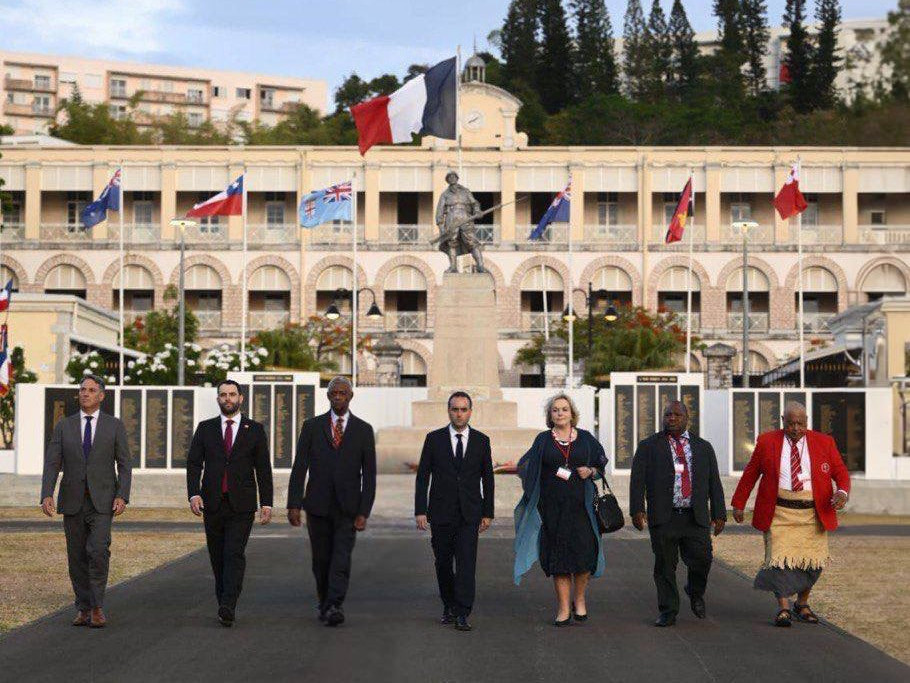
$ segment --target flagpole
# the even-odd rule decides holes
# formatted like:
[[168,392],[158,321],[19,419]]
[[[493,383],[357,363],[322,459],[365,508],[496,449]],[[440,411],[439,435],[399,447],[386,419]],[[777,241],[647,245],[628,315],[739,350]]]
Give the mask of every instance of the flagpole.
[[[570,210],[570,219],[567,224],[568,242],[568,281],[567,285],[568,293],[568,309],[569,313],[568,328],[568,359],[569,363],[568,372],[568,389],[574,388],[574,322],[573,299],[572,273],[573,263],[573,249],[571,215],[571,208]],[[569,170],[568,177],[569,198],[568,196],[569,206],[571,207],[571,195],[572,177],[571,170]]]
[[461,47],[459,43],[456,52],[456,123],[457,157],[459,169],[458,174],[462,182],[464,182],[463,169],[462,142],[461,109],[460,101],[461,93],[461,78],[462,68]]
[[546,271],[545,265],[541,262],[542,295],[543,299],[544,329],[545,340],[549,341],[549,321],[548,314],[549,316],[547,296]]
[[[798,251],[799,307],[799,319],[798,323],[799,341],[799,386],[801,389],[805,387],[805,367],[804,344],[804,290],[802,260],[802,210],[797,215]],[[798,155],[797,160],[797,179],[801,174],[801,159]]]
[[687,279],[687,309],[685,373],[691,372],[691,345],[692,323],[692,286],[691,288],[693,260],[695,220],[695,200],[694,173],[690,167],[689,187],[690,185],[690,199],[692,207],[692,222],[689,226],[689,245]]
[[124,348],[125,344],[124,331],[124,282],[125,278],[124,267],[124,224],[125,200],[124,181],[125,177],[123,160],[121,158],[120,165],[119,210],[119,273],[120,277],[119,282],[119,375],[119,385],[122,386],[124,382]]
[[245,353],[246,351],[246,346],[248,295],[247,270],[247,185],[245,176],[246,172],[246,168],[244,164],[242,175],[242,266],[241,270],[242,276],[241,338],[240,343],[240,371],[245,373],[246,365]]
[[352,220],[351,218],[352,230],[352,280],[353,284],[352,289],[352,387],[356,389],[357,383],[357,367],[358,301],[357,256],[357,212],[356,187],[357,171],[355,170],[352,177],[351,184]]

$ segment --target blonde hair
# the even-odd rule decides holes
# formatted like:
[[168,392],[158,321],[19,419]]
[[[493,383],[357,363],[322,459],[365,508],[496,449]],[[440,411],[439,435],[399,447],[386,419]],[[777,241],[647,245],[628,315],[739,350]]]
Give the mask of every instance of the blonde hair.
[[572,398],[563,391],[554,395],[548,399],[545,405],[545,416],[546,426],[552,429],[555,425],[552,419],[551,414],[552,408],[556,401],[562,399],[568,402],[570,408],[571,418],[571,426],[576,428],[579,418],[579,412]]

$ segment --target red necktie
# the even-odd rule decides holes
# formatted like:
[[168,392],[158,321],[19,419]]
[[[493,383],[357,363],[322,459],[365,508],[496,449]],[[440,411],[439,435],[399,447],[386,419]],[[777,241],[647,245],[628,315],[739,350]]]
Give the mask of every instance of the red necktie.
[[335,449],[338,449],[340,446],[343,438],[344,428],[344,418],[339,416],[335,423],[333,429],[333,444]]
[[[223,440],[226,459],[230,457],[233,444],[233,431],[232,427],[234,420],[227,420]],[[222,493],[228,493],[228,485],[227,468],[225,465],[222,481]]]
[[684,445],[686,440],[684,438],[674,439],[671,438],[673,442],[676,454],[676,461],[683,466],[683,471],[681,475],[681,494],[683,498],[687,499],[691,497],[691,480],[685,453]]
[[790,471],[791,473],[791,491],[798,492],[803,490],[803,484],[799,477],[801,473],[801,454],[796,442],[793,441],[788,438],[789,443],[790,441],[791,451]]

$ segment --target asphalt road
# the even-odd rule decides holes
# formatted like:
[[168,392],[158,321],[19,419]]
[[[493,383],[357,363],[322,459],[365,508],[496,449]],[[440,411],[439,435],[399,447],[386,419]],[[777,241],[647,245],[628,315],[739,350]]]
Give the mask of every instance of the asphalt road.
[[479,552],[477,597],[471,634],[436,624],[440,612],[428,539],[402,529],[375,530],[361,537],[355,550],[352,584],[345,609],[349,622],[335,630],[316,621],[314,592],[305,533],[285,527],[261,528],[249,542],[246,580],[234,629],[225,629],[216,624],[213,582],[205,550],[198,552],[110,590],[106,606],[110,626],[102,631],[71,627],[72,609],[66,609],[0,638],[0,679],[10,681],[281,681],[500,682],[565,681],[861,681],[865,683],[910,680],[910,668],[834,627],[796,624],[789,630],[772,627],[773,599],[752,590],[747,579],[716,562],[707,594],[708,620],[698,622],[685,607],[675,628],[657,629],[650,625],[656,614],[649,543],[625,531],[607,540],[607,574],[591,584],[588,624],[558,630],[550,625],[553,614],[552,586],[536,567],[519,588],[511,583],[511,541],[502,531],[482,539]]

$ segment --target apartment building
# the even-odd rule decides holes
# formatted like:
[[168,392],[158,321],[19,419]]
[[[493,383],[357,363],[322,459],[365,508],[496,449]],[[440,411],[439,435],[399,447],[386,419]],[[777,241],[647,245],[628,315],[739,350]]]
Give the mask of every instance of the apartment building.
[[180,111],[186,115],[191,125],[199,125],[205,121],[225,122],[234,118],[249,121],[256,119],[273,126],[297,103],[303,103],[324,114],[328,99],[326,82],[320,80],[194,68],[0,51],[2,116],[0,122],[11,126],[16,134],[45,133],[55,117],[58,105],[78,88],[83,98],[92,103],[106,102],[115,116],[125,115],[131,98],[138,99],[136,119],[140,125],[147,125],[156,117]]

